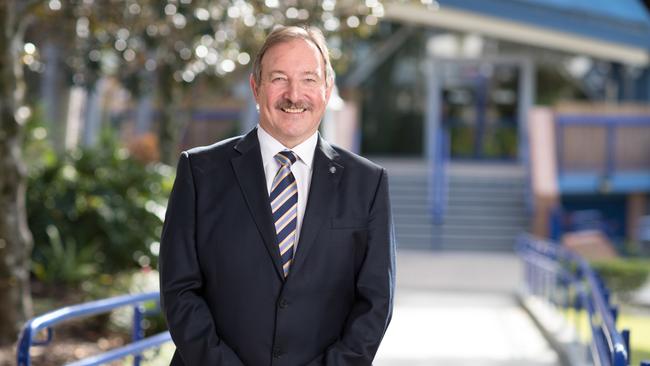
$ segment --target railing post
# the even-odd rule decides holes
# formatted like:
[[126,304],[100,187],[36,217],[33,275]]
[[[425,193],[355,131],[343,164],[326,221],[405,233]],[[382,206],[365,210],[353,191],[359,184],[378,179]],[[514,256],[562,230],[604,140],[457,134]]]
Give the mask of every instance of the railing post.
[[[144,310],[143,304],[136,304],[134,307],[133,320],[132,341],[135,342],[140,340],[144,338],[144,330],[142,329],[142,325]],[[140,366],[142,358],[141,354],[135,354],[133,360],[133,366]]]
[[32,334],[29,322],[24,328],[19,341],[17,352],[17,366],[30,366],[31,364],[30,354],[29,353],[32,341]]
[[433,167],[431,187],[433,187],[431,194],[432,198],[432,208],[434,223],[440,225],[444,222],[444,218],[447,204],[448,186],[446,167],[449,157],[447,152],[450,144],[448,140],[448,135],[446,129],[442,128],[437,128],[435,138],[435,148],[432,150],[433,154]]
[[548,214],[548,219],[549,217],[548,224],[549,236],[552,240],[559,241],[562,233],[563,229],[561,221],[562,221],[561,216],[562,215],[561,208],[557,205],[552,208]]
[[621,336],[622,336],[626,351],[628,354],[628,365],[629,365],[631,358],[630,338],[630,333],[629,329],[623,329],[621,332]]
[[618,316],[619,310],[618,306],[610,306],[610,312],[612,316],[612,318],[614,322],[614,324],[616,324]]

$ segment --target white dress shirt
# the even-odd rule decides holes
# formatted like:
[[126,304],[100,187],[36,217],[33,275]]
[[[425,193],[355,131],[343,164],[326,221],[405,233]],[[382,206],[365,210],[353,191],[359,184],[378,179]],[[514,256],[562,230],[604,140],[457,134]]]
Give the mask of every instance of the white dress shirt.
[[[280,168],[280,165],[275,158],[275,155],[281,151],[288,150],[292,151],[297,157],[297,161],[291,165],[291,170],[296,180],[298,192],[297,223],[296,232],[297,238],[299,238],[308,197],[312,174],[313,159],[318,138],[318,132],[315,133],[300,144],[291,149],[286,147],[258,125],[257,130],[257,136],[259,141],[266,181],[267,191],[270,196],[273,181],[276,174]],[[298,241],[294,245],[294,254],[297,249]]]

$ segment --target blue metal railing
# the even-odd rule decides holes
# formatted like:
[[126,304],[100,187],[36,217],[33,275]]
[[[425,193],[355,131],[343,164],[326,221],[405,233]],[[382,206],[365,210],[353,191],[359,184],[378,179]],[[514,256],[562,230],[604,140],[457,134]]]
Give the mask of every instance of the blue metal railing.
[[[620,332],[616,329],[616,321],[618,313],[618,308],[610,303],[609,291],[597,274],[582,257],[554,243],[536,238],[529,235],[521,235],[517,242],[517,250],[520,257],[525,261],[525,278],[527,289],[531,295],[543,298],[551,303],[567,308],[572,307],[578,310],[585,309],[591,332],[589,348],[595,363],[604,366],[628,366],[630,361],[629,346],[630,333],[627,329]],[[640,366],[650,366],[650,361],[643,361]]]
[[432,207],[434,223],[439,225],[443,223],[444,217],[446,212],[448,197],[448,181],[447,166],[450,156],[450,137],[447,129],[439,128],[436,134],[436,148],[434,152],[433,163],[433,172],[432,183],[433,187],[432,192]]
[[[17,366],[31,366],[29,349],[33,346],[47,345],[53,340],[53,326],[70,319],[90,316],[109,312],[114,309],[128,306],[132,306],[134,311],[132,336],[133,342],[122,347],[69,364],[66,366],[82,366],[101,365],[107,362],[120,359],[130,355],[134,355],[133,366],[139,366],[141,361],[141,354],[144,350],[157,347],[171,340],[170,333],[166,331],[144,339],[144,331],[142,327],[142,319],[150,312],[145,309],[145,303],[155,302],[158,309],[159,301],[159,292],[120,296],[66,307],[42,315],[28,321],[24,327],[19,339],[17,353]],[[46,331],[46,339],[42,340],[37,339],[37,335],[44,330]]]

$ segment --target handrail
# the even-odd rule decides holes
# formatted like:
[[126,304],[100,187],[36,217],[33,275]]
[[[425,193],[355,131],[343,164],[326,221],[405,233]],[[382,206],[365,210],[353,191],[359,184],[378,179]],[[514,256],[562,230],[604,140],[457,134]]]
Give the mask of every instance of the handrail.
[[[527,288],[532,295],[545,298],[550,301],[556,301],[556,291],[559,284],[567,294],[570,288],[577,293],[574,303],[567,301],[562,305],[566,307],[573,305],[576,309],[583,308],[587,310],[588,317],[592,335],[590,345],[592,357],[602,366],[629,366],[629,330],[624,330],[620,332],[616,329],[616,321],[618,309],[610,303],[609,292],[594,270],[590,266],[586,260],[575,253],[554,243],[537,238],[527,234],[523,234],[518,238],[517,245],[518,253],[525,263]],[[650,365],[649,361],[642,361],[641,366]]]
[[449,133],[444,129],[439,127],[436,134],[436,148],[434,152],[433,182],[432,199],[433,218],[435,224],[442,224],[446,212],[448,196],[448,184],[447,165],[450,155]]
[[122,347],[111,350],[104,353],[87,358],[67,365],[68,366],[89,366],[102,365],[111,361],[123,358],[129,355],[138,354],[147,349],[156,347],[171,340],[170,336],[168,331],[165,331],[139,341],[128,344]]
[[[629,365],[629,356],[628,352],[629,346],[629,340],[626,340],[624,335],[626,331],[619,333],[615,325],[614,315],[618,310],[611,306],[603,293],[603,290],[607,291],[604,287],[601,282],[585,260],[574,254],[574,260],[579,263],[582,272],[590,290],[588,293],[582,292],[583,296],[587,294],[586,304],[593,304],[593,307],[588,307],[588,312],[590,309],[590,323],[593,327],[597,327],[595,331],[601,331],[605,337],[607,344],[607,350],[601,342],[595,345],[601,348],[597,351],[602,354],[608,351],[612,361],[612,365]],[[593,319],[596,314],[601,319],[602,325],[598,327],[593,323]]]
[[[143,304],[152,301],[159,304],[159,292],[152,292],[135,295],[126,295],[69,306],[55,310],[32,319],[26,323],[19,339],[17,353],[17,366],[30,366],[31,362],[29,350],[33,346],[45,345],[51,342],[53,335],[52,327],[58,324],[74,318],[85,317],[105,313],[117,308],[127,306],[133,306],[134,310],[133,321],[133,343],[68,365],[83,366],[99,365],[112,360],[120,359],[128,355],[135,355],[133,365],[138,366],[140,362],[140,353],[146,349],[156,347],[171,340],[169,332],[165,332],[143,339],[143,333],[140,320],[147,314]],[[47,330],[47,339],[38,341],[35,336],[42,330]]]

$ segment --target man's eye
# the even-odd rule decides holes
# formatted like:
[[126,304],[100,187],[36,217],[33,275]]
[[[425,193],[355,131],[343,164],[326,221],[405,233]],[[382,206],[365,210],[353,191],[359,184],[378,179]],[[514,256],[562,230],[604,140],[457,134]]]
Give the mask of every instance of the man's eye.
[[280,77],[276,77],[272,79],[272,82],[279,82],[286,81],[286,78]]

